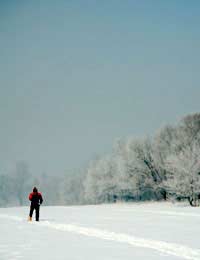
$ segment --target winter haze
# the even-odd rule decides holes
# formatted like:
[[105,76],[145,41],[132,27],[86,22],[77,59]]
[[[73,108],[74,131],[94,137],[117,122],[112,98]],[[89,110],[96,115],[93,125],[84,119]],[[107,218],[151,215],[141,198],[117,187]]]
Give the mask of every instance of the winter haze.
[[152,260],[200,260],[199,232],[200,202],[200,80],[199,74],[200,62],[200,1],[161,1],[111,0],[107,1],[75,0],[16,0],[10,1],[0,0],[0,202],[0,260],[64,260],[68,259],[79,260],[127,260],[131,259]]
[[15,168],[18,161],[25,161],[29,166],[30,172],[35,175],[39,175],[43,173],[60,176],[70,169],[85,167],[90,160],[97,155],[101,155],[110,151],[115,139],[130,136],[141,136],[154,134],[160,127],[168,123],[174,123],[183,116],[200,110],[199,100],[200,94],[199,80],[200,30],[200,3],[196,1],[100,1],[22,1],[4,1],[0,2],[0,69],[1,73],[0,82],[0,120],[1,124],[0,141],[1,174],[12,172]]

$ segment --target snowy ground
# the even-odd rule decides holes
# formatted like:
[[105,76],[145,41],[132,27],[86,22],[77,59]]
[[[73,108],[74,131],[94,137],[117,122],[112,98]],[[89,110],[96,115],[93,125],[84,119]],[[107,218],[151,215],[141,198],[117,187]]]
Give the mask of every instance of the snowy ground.
[[52,207],[41,207],[41,221],[38,223],[34,221],[31,223],[27,221],[28,207],[14,208],[4,208],[0,209],[0,260],[84,260],[140,260],[168,260],[183,259],[200,260],[200,244],[199,240],[200,230],[200,208],[194,208],[166,203],[146,203],[142,204],[123,204],[92,206]]

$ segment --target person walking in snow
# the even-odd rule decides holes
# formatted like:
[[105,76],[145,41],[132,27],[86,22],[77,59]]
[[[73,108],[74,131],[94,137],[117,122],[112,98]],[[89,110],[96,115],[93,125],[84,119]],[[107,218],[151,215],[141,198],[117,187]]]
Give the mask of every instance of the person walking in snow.
[[33,211],[35,210],[36,221],[39,221],[39,215],[40,205],[41,205],[43,201],[42,194],[39,192],[38,191],[36,187],[34,187],[33,190],[33,192],[29,194],[29,200],[31,201],[29,217],[29,221],[33,221],[32,220]]

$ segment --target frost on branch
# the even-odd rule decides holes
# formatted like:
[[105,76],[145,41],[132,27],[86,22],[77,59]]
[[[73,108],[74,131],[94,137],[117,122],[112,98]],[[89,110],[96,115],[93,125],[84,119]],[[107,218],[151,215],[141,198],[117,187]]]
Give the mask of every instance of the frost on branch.
[[171,154],[167,157],[165,162],[165,166],[168,172],[166,186],[170,193],[180,198],[187,198],[189,201],[191,206],[198,206],[200,195],[200,117],[199,113],[194,115],[190,115],[184,118],[181,123],[177,129],[177,138],[173,145],[174,148]]

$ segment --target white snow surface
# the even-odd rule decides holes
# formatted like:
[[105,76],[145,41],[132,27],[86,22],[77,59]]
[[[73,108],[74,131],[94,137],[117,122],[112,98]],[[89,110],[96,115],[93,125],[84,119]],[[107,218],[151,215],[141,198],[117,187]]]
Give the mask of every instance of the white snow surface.
[[27,218],[29,211],[29,207],[4,208],[0,208],[0,260],[64,260],[121,260],[138,259],[147,260],[172,260],[179,259],[200,260],[200,245],[199,241],[200,229],[200,208],[194,208],[181,204],[159,203],[136,203],[134,204],[114,204],[91,206],[41,207],[40,216],[40,222],[28,222]]

